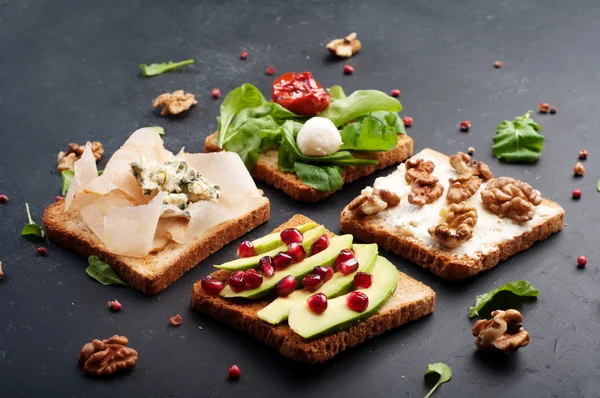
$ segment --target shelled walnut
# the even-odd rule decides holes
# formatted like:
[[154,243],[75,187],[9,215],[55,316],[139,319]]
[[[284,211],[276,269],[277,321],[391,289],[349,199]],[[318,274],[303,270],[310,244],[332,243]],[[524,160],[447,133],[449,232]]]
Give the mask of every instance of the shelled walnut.
[[405,176],[405,180],[408,184],[412,184],[414,181],[420,177],[425,177],[431,175],[435,168],[435,164],[431,161],[426,161],[423,159],[408,159],[405,164],[406,171]]
[[449,181],[449,186],[446,198],[449,203],[459,203],[469,198],[474,195],[481,185],[482,181],[480,178],[472,175],[459,175],[458,177],[450,178]]
[[361,48],[361,42],[357,38],[357,34],[354,32],[344,38],[340,39],[335,39],[329,42],[326,46],[327,49],[339,57],[344,58],[349,58],[353,55],[357,53]]
[[488,166],[483,162],[477,161],[473,161],[469,155],[462,152],[458,152],[458,153],[449,157],[449,162],[457,171],[461,175],[471,175],[479,177],[485,181],[492,179],[494,177]]
[[356,198],[348,205],[348,209],[354,212],[353,214],[353,218],[361,218],[367,216],[376,214],[389,207],[397,206],[401,200],[397,194],[385,189],[375,189],[370,194],[362,195]]
[[164,107],[163,108],[160,115],[165,116],[169,114],[174,115],[181,113],[187,110],[191,107],[197,104],[197,102],[194,95],[190,93],[185,94],[183,90],[177,90],[172,93],[163,93],[156,98],[153,104],[154,108]]
[[499,310],[492,312],[492,319],[486,320],[478,320],[475,324],[472,330],[472,334],[477,337],[475,344],[478,348],[484,351],[501,351],[507,354],[515,352],[520,348],[528,345],[530,338],[529,333],[524,330],[522,326],[522,314],[518,311],[513,309],[509,309],[505,311]]
[[[437,241],[444,246],[451,249],[472,238],[473,234],[473,227],[477,224],[478,217],[476,208],[466,202],[462,202],[457,204],[452,204],[441,211],[442,223],[432,226],[428,230],[429,234]],[[451,232],[453,228],[456,232]]]
[[[80,145],[76,143],[70,143],[66,152],[62,151],[58,153],[57,158],[58,165],[57,170],[60,174],[62,171],[69,170],[73,171],[75,162],[81,158],[85,149],[85,145]],[[93,155],[96,161],[100,160],[104,152],[102,143],[96,141],[92,143],[92,149]]]
[[2,268],[2,261],[0,261],[0,279],[4,276]]
[[408,202],[414,205],[422,206],[433,202],[443,195],[444,187],[439,182],[438,178],[432,175],[417,178],[411,185],[411,191],[408,196]]
[[538,206],[542,200],[540,192],[534,189],[528,184],[509,177],[501,177],[496,179],[492,179],[481,193],[481,198],[484,205],[490,210],[501,217],[508,217],[519,223],[523,223],[532,219],[534,215],[534,206]]
[[89,375],[94,376],[104,376],[112,374],[118,370],[132,367],[136,364],[138,357],[137,351],[126,346],[129,340],[124,336],[115,335],[108,339],[102,340],[95,339],[91,342],[84,345],[78,357],[78,363],[83,366],[84,371]]

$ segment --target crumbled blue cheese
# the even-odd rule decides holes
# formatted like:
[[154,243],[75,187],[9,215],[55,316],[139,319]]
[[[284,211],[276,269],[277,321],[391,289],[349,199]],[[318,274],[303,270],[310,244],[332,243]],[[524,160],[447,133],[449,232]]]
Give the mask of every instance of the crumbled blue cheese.
[[163,191],[167,193],[163,201],[164,204],[172,204],[182,210],[186,209],[189,203],[197,202],[203,200],[218,203],[220,192],[219,187],[210,183],[206,178],[202,177],[198,171],[188,165],[186,161],[180,158],[173,158],[161,164],[151,159],[141,157],[130,164],[134,176],[141,187],[144,195],[150,195],[159,190]]

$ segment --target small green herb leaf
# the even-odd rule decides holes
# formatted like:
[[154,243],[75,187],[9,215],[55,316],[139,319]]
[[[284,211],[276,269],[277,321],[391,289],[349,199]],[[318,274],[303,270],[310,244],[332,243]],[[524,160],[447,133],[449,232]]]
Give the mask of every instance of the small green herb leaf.
[[544,136],[539,133],[541,126],[530,118],[531,110],[524,115],[517,117],[512,121],[504,120],[498,126],[496,134],[493,138],[493,153],[499,159],[508,162],[523,162],[532,163],[539,158],[543,147]]
[[342,168],[338,166],[330,165],[332,166],[322,165],[313,165],[297,162],[294,163],[295,172],[303,183],[321,192],[329,192],[338,190],[343,185],[343,181],[341,176]]
[[353,119],[372,112],[379,111],[398,112],[403,109],[399,101],[380,91],[374,90],[357,90],[348,97],[337,99],[329,104],[328,108],[319,114],[320,117],[324,117],[329,119],[338,127]]
[[160,126],[150,126],[152,127],[147,127],[149,128],[156,131],[161,136],[165,134],[164,128]]
[[101,176],[103,174],[104,170],[98,170],[98,176]]
[[393,150],[397,145],[398,141],[398,137],[396,132],[372,117],[366,117],[360,121],[348,124],[342,129],[340,133],[343,143],[340,149],[345,150],[385,151]]
[[62,181],[63,183],[62,194],[63,196],[67,194],[73,178],[74,176],[74,171],[70,170],[65,170],[61,172]]
[[28,222],[22,230],[22,235],[31,238],[38,238],[45,239],[45,234],[44,229],[33,221],[31,217],[29,207],[27,202],[25,205],[26,209],[26,213],[28,218]]
[[478,315],[480,310],[493,299],[495,295],[502,291],[508,291],[518,296],[527,297],[538,297],[540,292],[531,285],[530,282],[523,280],[519,280],[506,283],[506,284],[476,297],[476,305],[469,308],[469,317],[471,318]]
[[180,68],[186,65],[195,63],[193,59],[187,60],[175,63],[171,61],[167,63],[153,64],[148,65],[144,64],[139,65],[142,71],[142,76],[149,77],[157,75]]
[[449,366],[445,364],[440,362],[440,363],[429,364],[426,369],[425,376],[432,374],[439,374],[439,379],[437,382],[425,397],[428,398],[434,393],[438,386],[449,381],[452,376],[452,371]]
[[218,130],[217,143],[220,148],[223,148],[225,143],[231,138],[236,131],[229,131],[229,126],[235,116],[243,110],[247,108],[257,107],[266,104],[267,102],[259,90],[253,85],[246,83],[228,93],[220,107],[220,117],[218,118],[219,126]]
[[333,99],[342,99],[347,97],[342,87],[338,85],[336,85],[331,87],[327,90]]
[[89,265],[86,269],[86,273],[91,277],[100,283],[104,285],[121,285],[128,286],[128,284],[119,278],[109,265],[101,261],[98,256],[93,255],[88,257],[88,261]]

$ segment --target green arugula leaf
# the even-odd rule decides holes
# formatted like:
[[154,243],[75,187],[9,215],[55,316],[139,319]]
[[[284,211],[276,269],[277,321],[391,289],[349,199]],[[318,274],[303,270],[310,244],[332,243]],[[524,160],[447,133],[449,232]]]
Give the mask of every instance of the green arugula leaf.
[[295,172],[303,183],[319,191],[325,192],[329,192],[337,190],[344,184],[341,176],[342,168],[338,166],[332,165],[331,166],[321,165],[320,166],[307,164],[299,162],[294,163]]
[[357,90],[348,97],[337,99],[329,104],[328,108],[319,114],[319,116],[327,118],[331,120],[338,127],[358,117],[372,112],[379,111],[398,112],[403,109],[399,101],[385,93],[375,90]]
[[437,382],[429,392],[424,398],[429,398],[441,384],[448,382],[452,376],[452,372],[451,368],[447,365],[440,362],[441,363],[428,364],[425,374],[425,376],[432,374],[439,374],[439,378]]
[[149,128],[156,131],[161,136],[165,134],[164,128],[160,126],[151,126],[147,128]]
[[499,159],[508,162],[523,162],[532,163],[539,158],[543,147],[544,136],[539,133],[541,126],[530,118],[531,111],[528,111],[525,115],[516,117],[513,121],[504,120],[499,124],[496,134],[493,138],[493,153]]
[[469,308],[469,317],[471,318],[478,315],[480,310],[493,299],[496,294],[502,291],[508,291],[518,296],[529,297],[538,297],[540,292],[531,285],[530,282],[524,280],[510,281],[504,285],[476,297],[476,305]]
[[98,170],[97,172],[99,177],[100,176],[103,174],[104,170]]
[[[398,134],[406,134],[405,126],[402,120],[396,112],[376,111],[377,112],[372,112],[366,116],[374,119],[378,121],[388,129]],[[361,118],[356,119],[361,121]]]
[[361,121],[348,124],[342,129],[340,133],[343,143],[339,150],[386,151],[394,149],[397,146],[398,140],[397,134],[393,128],[389,128],[372,117],[365,117]]
[[88,257],[88,261],[89,265],[86,269],[86,273],[91,277],[100,283],[104,285],[120,285],[129,286],[128,284],[118,277],[118,276],[112,269],[109,265],[101,261],[98,256],[93,255]]
[[140,64],[139,66],[142,71],[142,76],[149,77],[157,75],[180,68],[186,65],[195,63],[193,59],[187,60],[175,63],[171,61],[167,63],[153,64],[148,65],[144,64]]
[[600,193],[600,179],[597,184],[597,189]]
[[38,238],[45,239],[45,232],[43,228],[37,224],[32,220],[28,203],[25,204],[26,209],[26,213],[28,218],[28,222],[22,230],[22,235],[31,238]]
[[263,152],[276,146],[281,142],[282,135],[280,129],[274,130],[260,130],[259,135],[261,140],[259,149],[258,150],[259,153]]
[[[229,92],[220,106],[220,116],[218,120],[219,123],[217,141],[219,148],[224,148],[224,144],[235,134],[237,128],[232,129],[233,131],[229,130],[229,126],[236,115],[246,108],[258,107],[267,103],[264,97],[256,87],[247,83]],[[238,127],[252,117],[248,114],[236,125]]]
[[62,194],[63,196],[67,194],[73,178],[74,176],[74,171],[70,170],[65,170],[61,172],[62,181],[63,183]]
[[[252,170],[258,159],[258,155],[262,142],[260,131],[270,131],[279,129],[278,125],[271,116],[265,116],[263,117],[254,119],[252,118],[248,119],[226,143],[224,148],[228,151],[237,153],[240,156],[248,170]],[[271,140],[281,136],[279,133],[274,136],[270,136]]]
[[347,97],[342,87],[338,85],[336,85],[331,87],[327,90],[331,96],[332,99],[342,99]]

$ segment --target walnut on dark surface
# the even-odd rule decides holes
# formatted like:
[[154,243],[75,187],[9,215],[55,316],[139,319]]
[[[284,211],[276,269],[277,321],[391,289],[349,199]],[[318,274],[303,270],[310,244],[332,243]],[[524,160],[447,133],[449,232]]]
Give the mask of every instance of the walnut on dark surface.
[[441,197],[444,191],[444,187],[439,183],[439,179],[431,175],[424,177],[420,177],[415,180],[411,186],[411,191],[408,196],[408,200],[410,204],[421,206],[431,203]]
[[[80,145],[76,143],[70,143],[66,152],[62,151],[58,153],[57,158],[58,165],[57,170],[60,174],[62,171],[69,170],[73,171],[75,162],[81,158],[85,149],[85,145]],[[92,143],[92,152],[94,157],[96,161],[100,160],[104,152],[102,143],[96,141]]]
[[534,207],[540,204],[542,200],[540,192],[534,189],[528,184],[509,177],[501,177],[496,179],[492,179],[481,193],[481,198],[484,205],[490,210],[501,217],[508,217],[519,223],[527,222],[533,218],[534,214]]
[[[452,204],[442,210],[441,214],[442,218],[442,222],[429,228],[428,233],[438,242],[444,246],[451,249],[472,238],[473,234],[473,227],[476,225],[478,217],[476,208],[466,202],[462,202],[457,204]],[[453,233],[452,229],[456,230]]]
[[78,357],[78,363],[83,366],[85,373],[91,376],[106,376],[114,373],[119,370],[132,367],[136,364],[138,357],[137,351],[126,346],[129,340],[124,336],[115,335],[108,339],[102,340],[95,339],[91,342],[84,345]]
[[492,312],[492,319],[486,320],[478,320],[475,324],[472,330],[472,334],[477,337],[475,344],[478,348],[484,351],[500,351],[509,354],[515,352],[520,348],[528,345],[530,338],[529,333],[525,331],[522,325],[522,314],[518,311],[513,309],[509,309],[505,311],[499,310]]
[[339,39],[335,39],[329,42],[325,47],[334,54],[342,58],[349,58],[358,52],[362,47],[361,43],[357,38],[357,34],[354,32],[343,38]]
[[154,108],[164,107],[161,111],[162,116],[179,114],[189,109],[197,103],[193,94],[189,93],[185,94],[183,90],[177,90],[172,93],[163,93],[156,98],[153,104]]

